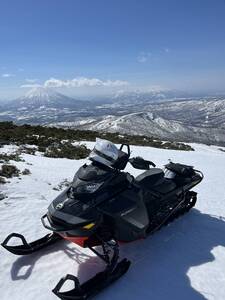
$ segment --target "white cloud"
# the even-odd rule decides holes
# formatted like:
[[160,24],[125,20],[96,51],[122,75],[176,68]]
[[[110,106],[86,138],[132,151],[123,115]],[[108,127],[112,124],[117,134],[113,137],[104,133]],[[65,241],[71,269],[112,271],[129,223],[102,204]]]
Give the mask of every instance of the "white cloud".
[[[137,61],[140,63],[145,63],[150,60],[151,57],[152,59],[152,55],[153,56],[151,52],[146,52],[142,51],[142,53],[141,51],[137,57]],[[167,47],[163,48],[162,48],[158,50],[158,54],[159,56],[165,53],[169,53],[170,51],[171,50]],[[157,56],[157,52],[156,54],[155,52],[154,57]]]
[[128,83],[127,81],[117,80],[102,80],[95,78],[78,77],[68,80],[64,80],[53,78],[51,78],[45,81],[44,84],[45,87],[102,87],[116,87],[121,86],[128,85]]
[[34,83],[38,81],[38,79],[28,79],[30,78],[24,80],[29,83]]
[[42,87],[42,85],[38,84],[33,83],[35,84],[30,83],[32,84],[24,84],[19,87],[22,88],[31,88]]
[[148,61],[148,59],[153,55],[149,52],[142,52],[144,51],[140,52],[137,58],[137,61],[140,63],[144,63]]
[[138,56],[137,60],[138,60],[139,63],[143,63],[147,61],[147,58],[144,56]]
[[117,87],[126,86],[130,84],[126,81],[118,80],[103,80],[96,78],[77,77],[72,79],[66,80],[59,79],[51,77],[42,84],[35,83],[39,80],[37,79],[26,79],[27,83],[20,86],[22,88],[44,87],[55,88],[60,88],[64,87],[68,88],[93,87]]
[[5,73],[3,74],[2,75],[3,78],[7,78],[14,77],[16,75],[8,73]]

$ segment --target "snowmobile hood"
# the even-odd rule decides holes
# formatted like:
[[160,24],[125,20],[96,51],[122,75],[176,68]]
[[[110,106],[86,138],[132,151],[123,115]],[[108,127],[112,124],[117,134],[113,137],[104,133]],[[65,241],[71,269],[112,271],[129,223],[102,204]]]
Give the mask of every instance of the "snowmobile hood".
[[70,188],[67,188],[50,204],[48,208],[48,212],[46,216],[51,226],[51,230],[56,231],[65,231],[71,227],[75,228],[91,222],[95,219],[97,219],[97,215],[95,209],[90,209],[89,205],[82,202],[73,198],[68,198],[68,193]]
[[67,212],[63,211],[63,208],[61,209],[62,208],[58,209],[63,206],[63,202],[62,205],[58,204],[55,208],[53,203],[49,206],[48,210],[48,214],[51,219],[57,219],[63,221],[72,225],[79,225],[88,221],[88,220],[71,214]]
[[86,164],[79,168],[79,169],[75,175],[73,181],[74,182],[79,178],[80,180],[87,181],[91,181],[100,182],[105,180],[109,177],[114,173],[113,169],[110,168],[105,166],[98,163],[93,163],[89,165],[86,165]]
[[94,204],[96,200],[96,194],[101,194],[105,200],[107,193],[101,192],[106,183],[112,179],[116,174],[115,170],[97,163],[93,163],[89,165],[83,165],[77,172],[70,187],[65,190],[57,197],[53,201],[48,208],[48,212],[42,220],[45,227],[46,227],[45,219],[46,217],[51,226],[51,230],[56,231],[61,231],[69,229],[72,227],[75,228],[100,219],[100,213]]

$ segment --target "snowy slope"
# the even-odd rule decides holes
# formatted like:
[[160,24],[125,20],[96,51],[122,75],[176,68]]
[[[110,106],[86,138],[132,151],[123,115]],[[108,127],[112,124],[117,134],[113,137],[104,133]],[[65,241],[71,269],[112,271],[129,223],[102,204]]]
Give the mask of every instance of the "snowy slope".
[[223,128],[217,127],[206,128],[204,127],[191,126],[191,121],[187,122],[184,124],[181,119],[185,120],[185,110],[180,114],[178,118],[173,120],[171,115],[168,119],[168,117],[159,104],[151,106],[157,110],[157,107],[161,107],[162,113],[154,112],[154,109],[146,109],[145,111],[126,114],[121,116],[109,115],[93,120],[93,118],[82,119],[82,121],[72,122],[57,122],[50,124],[57,126],[67,127],[71,126],[75,128],[89,130],[111,132],[118,132],[124,134],[130,134],[151,136],[158,137],[162,139],[175,139],[179,141],[210,143],[225,145],[225,132]]
[[225,97],[213,97],[211,98],[204,98],[196,100],[189,100],[185,99],[184,101],[169,101],[155,105],[150,104],[146,106],[146,110],[152,111],[163,118],[166,118],[170,120],[176,120],[182,122],[183,125],[190,125],[202,127],[217,128],[225,128]]
[[[202,183],[194,189],[199,193],[196,208],[186,215],[147,239],[121,246],[121,256],[125,256],[132,260],[131,268],[125,276],[95,298],[101,300],[112,299],[116,300],[129,299],[133,300],[140,299],[165,300],[169,299],[200,300],[206,299],[215,300],[225,300],[225,218],[225,195],[224,191],[225,187],[225,154],[216,147],[210,147],[202,145],[192,145],[196,151],[192,152],[183,152],[145,147],[132,147],[132,156],[140,155],[155,162],[159,166],[166,164],[169,158],[174,161],[193,165],[204,173],[205,177]],[[60,243],[39,253],[24,257],[17,257],[0,248],[0,291],[2,300],[50,300],[57,299],[51,291],[60,278],[68,273],[78,274],[83,281],[100,269],[103,265],[89,251],[73,244],[65,242]],[[33,174],[29,176],[22,176],[22,180],[16,178],[2,188],[9,197],[0,202],[0,239],[2,240],[8,233],[17,231],[27,236],[29,240],[40,237],[47,232],[41,225],[40,218],[45,212],[49,204],[59,192],[52,189],[65,178],[71,181],[74,173],[85,160],[73,161],[66,159],[55,159],[23,154],[25,161],[15,163],[20,169],[29,168]],[[129,166],[126,170],[135,175],[141,173]],[[87,143],[90,148],[94,143]],[[12,151],[8,145],[8,151]]]
[[84,128],[93,130],[98,131],[117,132],[129,134],[140,134],[149,136],[149,135],[165,137],[170,137],[174,136],[174,133],[186,133],[187,129],[182,126],[179,122],[173,121],[169,121],[160,117],[157,117],[153,114],[149,112],[139,112],[137,113],[133,113],[122,116],[112,116],[114,115],[105,116],[100,122],[96,122],[92,125],[91,123],[84,124]]

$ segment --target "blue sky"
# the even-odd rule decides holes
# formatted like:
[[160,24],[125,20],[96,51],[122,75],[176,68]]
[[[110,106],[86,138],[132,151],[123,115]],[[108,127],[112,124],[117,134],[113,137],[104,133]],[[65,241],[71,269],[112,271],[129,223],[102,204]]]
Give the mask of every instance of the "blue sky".
[[219,0],[49,0],[1,0],[0,5],[0,98],[8,98],[23,94],[33,85],[51,86],[75,95],[112,92],[118,89],[131,89],[136,88],[149,89],[153,87],[172,88],[191,91],[216,92],[225,92],[225,0]]

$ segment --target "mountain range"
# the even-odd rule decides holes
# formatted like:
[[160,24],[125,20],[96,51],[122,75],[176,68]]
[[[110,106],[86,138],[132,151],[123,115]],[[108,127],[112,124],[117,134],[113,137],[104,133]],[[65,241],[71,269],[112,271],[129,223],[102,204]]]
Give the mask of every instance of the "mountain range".
[[119,92],[112,96],[88,101],[75,99],[56,92],[52,89],[40,88],[35,88],[28,92],[25,96],[9,102],[1,108],[0,116],[0,120],[5,121],[9,120],[20,124],[24,123],[39,124],[50,126],[77,128],[91,130],[115,132],[160,137],[158,138],[169,139],[192,142],[198,142],[225,145],[225,97],[190,97],[190,95],[173,91],[165,91],[155,90],[143,93],[139,91],[129,92]]

